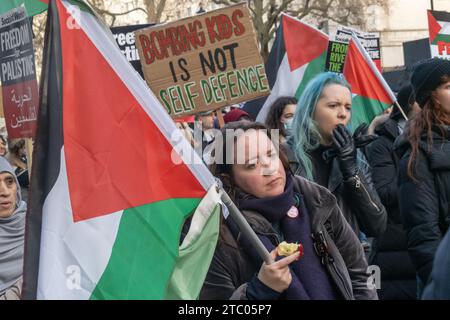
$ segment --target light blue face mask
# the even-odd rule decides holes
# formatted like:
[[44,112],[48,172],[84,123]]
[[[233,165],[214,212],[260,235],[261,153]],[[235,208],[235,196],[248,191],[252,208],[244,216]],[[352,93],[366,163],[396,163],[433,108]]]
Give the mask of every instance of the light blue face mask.
[[292,135],[293,119],[294,118],[288,118],[290,119],[286,119],[284,123],[283,123],[286,134],[286,136],[290,136]]

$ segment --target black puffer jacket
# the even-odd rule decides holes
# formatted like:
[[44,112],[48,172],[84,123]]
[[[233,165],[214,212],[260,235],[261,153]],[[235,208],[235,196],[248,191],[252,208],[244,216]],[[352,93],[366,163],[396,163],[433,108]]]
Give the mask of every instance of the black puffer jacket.
[[395,149],[398,155],[402,155],[399,167],[399,204],[404,226],[407,232],[408,244],[408,250],[413,262],[422,285],[426,284],[431,273],[433,259],[438,246],[450,223],[450,127],[442,127],[447,137],[443,137],[441,131],[437,126],[432,129],[433,139],[433,146],[429,148],[426,134],[422,135],[421,141],[419,145],[419,152],[414,170],[415,182],[407,174],[408,161],[411,153],[411,147],[405,135],[401,135],[395,143]]
[[416,295],[416,282],[415,269],[409,256],[407,249],[407,242],[406,233],[402,225],[398,201],[397,177],[399,160],[393,149],[394,142],[400,133],[397,122],[389,118],[387,121],[381,124],[375,129],[378,139],[369,145],[367,150],[368,160],[371,167],[373,183],[381,200],[387,211],[388,217],[388,221],[386,231],[378,238],[374,240],[371,255],[369,261],[370,264],[379,266],[381,271],[381,288],[379,292],[380,299],[392,300],[393,299],[415,299]]
[[[332,160],[330,175],[327,188],[336,198],[340,209],[357,236],[361,230],[367,237],[376,237],[382,234],[386,230],[387,216],[386,210],[380,200],[378,195],[373,186],[369,165],[363,161],[360,162],[358,175],[345,181],[339,168],[338,161],[336,158]],[[291,148],[287,145],[283,145],[283,149],[287,155],[292,172],[297,175],[305,176],[304,168],[300,164]],[[361,152],[359,157],[364,157]]]
[[[357,238],[344,218],[337,205],[335,197],[326,189],[301,177],[295,177],[294,182],[295,191],[303,195],[311,223],[311,229],[314,234],[322,233],[325,241],[329,258],[323,259],[326,268],[343,299],[377,299],[376,290],[368,288],[368,281],[367,264],[363,250]],[[224,222],[221,231],[221,235],[207,276],[200,297],[202,299],[246,299],[247,284],[259,270],[261,265],[252,264],[250,259],[239,244],[240,234],[234,239],[231,232]],[[256,233],[264,235],[272,239],[274,246],[278,245],[278,235],[269,222],[260,214],[253,212],[243,212],[245,217]]]

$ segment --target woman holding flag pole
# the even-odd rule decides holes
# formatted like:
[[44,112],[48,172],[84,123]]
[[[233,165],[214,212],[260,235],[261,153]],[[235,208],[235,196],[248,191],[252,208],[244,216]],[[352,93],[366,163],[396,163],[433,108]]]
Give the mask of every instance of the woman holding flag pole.
[[[220,179],[225,190],[231,199],[223,199],[228,208],[235,212],[222,222],[218,244],[200,296],[201,299],[240,299],[259,300],[282,299],[316,300],[355,299],[377,299],[376,291],[373,287],[367,272],[367,263],[358,240],[341,213],[335,199],[328,190],[297,176],[292,175],[286,158],[282,151],[277,150],[266,127],[261,124],[244,121],[228,123],[222,130],[223,142],[221,138],[215,141],[215,163],[211,166],[212,173]],[[246,223],[240,223],[239,218],[238,209],[243,213]],[[252,227],[249,233],[242,226],[248,223]],[[256,233],[257,241],[247,236]],[[265,255],[265,250],[270,251],[270,258]],[[262,251],[256,244],[263,243]]]

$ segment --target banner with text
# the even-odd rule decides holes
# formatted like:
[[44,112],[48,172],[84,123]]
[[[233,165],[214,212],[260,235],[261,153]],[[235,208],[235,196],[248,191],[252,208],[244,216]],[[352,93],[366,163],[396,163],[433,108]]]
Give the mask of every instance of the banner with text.
[[0,71],[2,86],[3,105],[7,131],[10,138],[30,138],[34,136],[39,103],[38,88],[36,77],[35,60],[34,55],[32,27],[27,16],[26,11],[24,7],[18,7],[0,16]]
[[429,37],[431,56],[434,57],[438,57],[446,59],[450,59],[450,12],[440,11],[434,11],[428,10]]
[[255,32],[250,16],[249,10],[246,4],[239,4],[181,20],[161,26],[150,27],[136,32],[137,45],[145,78],[149,86],[173,118],[194,114],[203,111],[211,110],[268,95],[270,91],[263,61],[259,53]]
[[132,65],[137,72],[144,78],[142,71],[141,63],[139,57],[138,50],[135,43],[135,31],[146,28],[154,24],[140,24],[142,25],[121,26],[115,27],[111,27],[111,31],[120,49],[126,58]]
[[333,72],[342,73],[343,68],[349,42],[351,38],[352,32],[354,32],[381,73],[380,37],[379,33],[370,33],[364,32],[351,28],[343,26],[339,26],[334,37],[332,39],[329,44],[327,58],[326,69]]

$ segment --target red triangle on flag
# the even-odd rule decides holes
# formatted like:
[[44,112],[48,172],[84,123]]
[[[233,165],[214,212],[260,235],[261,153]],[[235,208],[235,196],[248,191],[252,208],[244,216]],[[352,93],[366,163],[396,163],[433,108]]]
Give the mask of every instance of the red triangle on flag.
[[286,15],[282,15],[282,27],[285,46],[291,71],[297,69],[320,56],[328,47],[329,40],[328,36],[321,32],[296,19],[290,17]]
[[[62,4],[58,1],[60,20],[63,74],[63,116],[64,150],[71,205],[75,222],[154,202],[175,198],[199,198],[204,197],[205,191],[186,164],[172,160],[172,146],[130,91],[102,54],[81,28],[68,28],[66,22],[70,17]],[[162,108],[161,112],[166,112],[159,104],[154,108]]]
[[351,86],[352,92],[361,96],[364,97],[380,101],[387,104],[390,104],[394,102],[390,97],[383,84],[367,62],[363,54],[359,49],[353,39],[352,39],[349,44],[345,62],[343,74]]
[[434,16],[431,10],[428,10],[427,12],[428,16],[429,36],[429,40],[430,44],[433,43],[434,40],[439,33],[441,31],[442,27],[437,21]]

